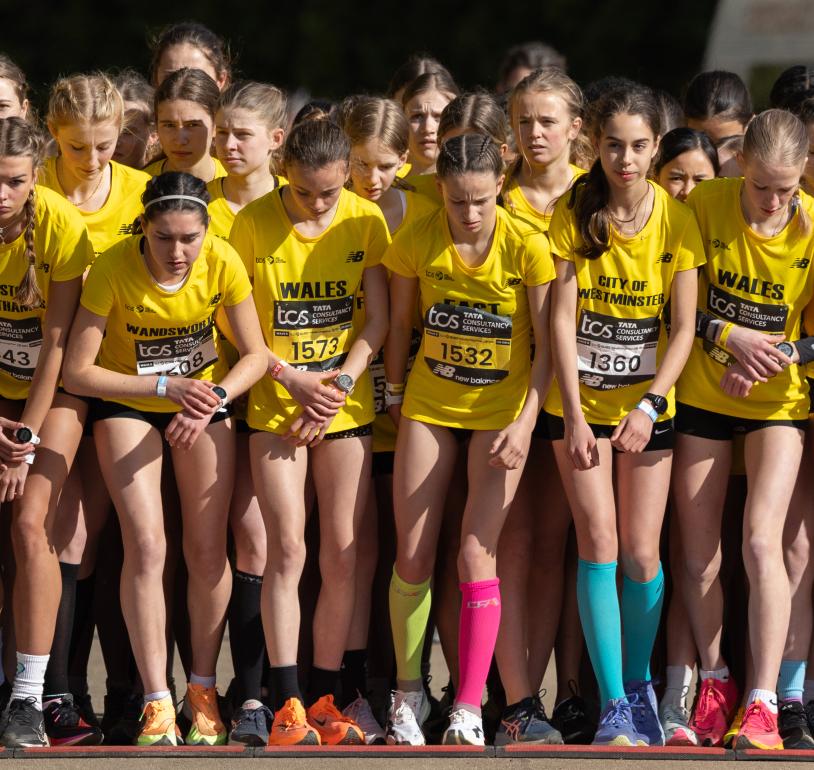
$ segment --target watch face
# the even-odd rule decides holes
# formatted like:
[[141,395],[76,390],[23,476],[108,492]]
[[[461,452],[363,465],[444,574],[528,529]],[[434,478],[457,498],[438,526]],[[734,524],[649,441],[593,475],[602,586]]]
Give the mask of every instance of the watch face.
[[345,374],[341,374],[336,377],[334,381],[337,387],[347,393],[352,389],[354,384],[353,380],[349,375]]
[[31,430],[26,427],[22,427],[17,430],[15,434],[16,438],[22,443],[27,443],[31,441],[33,434]]
[[654,394],[646,394],[645,398],[650,401],[656,412],[661,415],[666,411],[668,405],[666,397]]
[[215,386],[211,389],[217,396],[223,400],[227,398],[227,392],[223,387],[219,386]]
[[789,343],[785,342],[782,342],[775,346],[777,349],[788,357],[792,357],[794,350],[793,346]]

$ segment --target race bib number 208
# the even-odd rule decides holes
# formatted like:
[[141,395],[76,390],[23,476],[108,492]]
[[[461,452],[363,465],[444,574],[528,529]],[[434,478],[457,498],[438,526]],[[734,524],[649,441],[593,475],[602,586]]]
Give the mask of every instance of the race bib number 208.
[[197,332],[186,335],[135,341],[136,365],[138,375],[153,375],[190,376],[218,360],[213,334],[213,327],[210,325]]

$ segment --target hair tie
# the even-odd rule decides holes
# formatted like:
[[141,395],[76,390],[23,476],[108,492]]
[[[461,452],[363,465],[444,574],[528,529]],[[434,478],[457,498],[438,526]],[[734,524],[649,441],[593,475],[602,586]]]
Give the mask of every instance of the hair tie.
[[145,212],[152,205],[163,201],[172,200],[186,200],[197,203],[203,207],[203,208],[208,210],[208,204],[200,198],[194,196],[182,194],[169,194],[151,200],[144,205]]

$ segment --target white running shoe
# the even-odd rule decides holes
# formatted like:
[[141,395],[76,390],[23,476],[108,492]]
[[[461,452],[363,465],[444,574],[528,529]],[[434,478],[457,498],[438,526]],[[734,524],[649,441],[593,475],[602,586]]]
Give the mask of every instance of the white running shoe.
[[485,746],[485,741],[481,716],[480,717],[461,707],[454,707],[451,713],[449,726],[445,732],[442,741],[443,745],[468,745]]
[[680,706],[662,702],[659,709],[659,717],[665,736],[665,746],[698,746],[699,742],[695,733],[689,725],[690,714],[687,709]]
[[369,702],[358,693],[358,697],[343,710],[343,715],[352,719],[362,730],[365,736],[365,741],[367,745],[381,744],[385,743],[385,733],[382,727],[378,723],[373,714]]
[[391,693],[391,703],[388,718],[386,741],[388,745],[403,745],[422,746],[427,744],[422,731],[421,726],[430,714],[430,704],[422,688],[418,691],[402,691],[396,690]]

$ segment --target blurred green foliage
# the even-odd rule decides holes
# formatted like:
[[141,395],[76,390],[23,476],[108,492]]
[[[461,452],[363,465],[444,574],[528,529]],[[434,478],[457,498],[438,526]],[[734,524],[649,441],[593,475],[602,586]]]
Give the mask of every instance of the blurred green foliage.
[[270,81],[290,89],[301,86],[320,96],[337,97],[359,91],[383,91],[393,70],[413,51],[429,51],[447,65],[463,87],[494,86],[502,54],[513,44],[539,38],[553,45],[567,55],[570,74],[582,84],[609,74],[629,76],[679,95],[689,78],[699,70],[716,1],[690,0],[668,3],[639,0],[519,0],[508,3],[458,3],[429,0],[407,2],[311,0],[289,3],[245,0],[184,2],[112,0],[102,3],[94,0],[2,1],[0,5],[1,48],[26,71],[40,105],[54,77],[71,72],[133,66],[145,72],[149,63],[148,38],[165,24],[189,18],[201,21],[228,39],[237,58],[238,74]]

